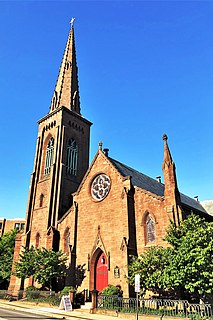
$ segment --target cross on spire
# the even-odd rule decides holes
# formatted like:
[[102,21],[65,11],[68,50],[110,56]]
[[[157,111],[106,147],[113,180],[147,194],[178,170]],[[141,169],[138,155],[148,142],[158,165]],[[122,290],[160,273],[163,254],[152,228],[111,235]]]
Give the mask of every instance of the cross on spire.
[[73,28],[74,24],[75,18],[73,17],[70,22],[71,28]]

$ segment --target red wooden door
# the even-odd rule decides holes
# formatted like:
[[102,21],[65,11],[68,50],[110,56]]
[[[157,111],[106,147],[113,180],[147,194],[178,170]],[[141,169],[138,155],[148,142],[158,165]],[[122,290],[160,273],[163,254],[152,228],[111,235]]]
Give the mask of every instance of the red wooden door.
[[97,261],[96,267],[95,270],[95,286],[96,290],[101,291],[106,287],[108,286],[108,268],[107,259],[104,253],[102,253],[99,257]]

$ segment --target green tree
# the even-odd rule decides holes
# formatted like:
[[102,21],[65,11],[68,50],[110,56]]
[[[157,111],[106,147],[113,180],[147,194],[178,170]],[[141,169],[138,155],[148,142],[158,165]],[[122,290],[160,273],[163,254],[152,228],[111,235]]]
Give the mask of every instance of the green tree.
[[29,249],[25,247],[22,253],[20,260],[16,263],[15,268],[14,274],[20,278],[25,279],[31,276],[40,284],[49,288],[52,290],[52,286],[53,282],[56,278],[64,276],[66,273],[66,265],[67,257],[63,255],[61,251],[56,252],[52,250],[48,250],[44,248],[39,249],[32,247]]
[[213,222],[207,222],[201,217],[192,214],[178,226],[171,223],[166,236],[165,240],[173,246],[173,254],[165,271],[166,277],[167,287],[171,287],[182,294],[185,290],[198,298],[202,298],[205,299],[208,295],[213,293],[213,263],[212,259],[213,253]]
[[20,258],[18,262],[17,263],[16,261],[14,274],[19,278],[23,279],[24,280],[29,277],[34,275],[36,271],[36,266],[38,262],[36,258],[37,256],[37,251],[32,245],[31,248],[24,247],[22,253],[20,254]]
[[8,286],[10,278],[12,266],[14,250],[15,243],[15,239],[18,231],[15,229],[11,231],[4,234],[0,239],[0,283],[5,282]]
[[67,257],[60,251],[55,252],[55,251],[43,248],[41,249],[37,249],[37,257],[38,261],[36,265],[36,269],[34,277],[38,282],[44,286],[46,286],[52,290],[52,288],[53,280],[59,277],[66,275],[66,265]]
[[171,248],[165,248],[154,246],[147,251],[143,254],[138,257],[133,257],[132,262],[129,266],[129,274],[128,279],[130,284],[134,286],[135,274],[140,274],[140,282],[142,293],[145,293],[146,290],[150,290],[161,294],[166,287],[164,277],[164,272],[170,258],[172,250]]
[[144,291],[148,289],[161,294],[165,290],[175,292],[179,298],[185,298],[187,294],[199,298],[205,299],[209,294],[213,294],[213,262],[212,258],[213,254],[213,222],[207,222],[201,217],[192,214],[188,218],[184,220],[177,226],[171,222],[166,235],[165,240],[171,246],[166,248],[153,247],[137,258],[134,258],[129,267],[129,282],[134,285],[134,274],[139,273],[141,277],[141,284]]

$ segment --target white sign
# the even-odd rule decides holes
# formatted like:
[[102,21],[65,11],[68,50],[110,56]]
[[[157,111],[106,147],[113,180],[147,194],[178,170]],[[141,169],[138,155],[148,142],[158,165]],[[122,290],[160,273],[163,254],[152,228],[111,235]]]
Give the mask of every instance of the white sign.
[[140,276],[141,275],[137,274],[135,276],[135,292],[138,292],[139,294],[140,290]]
[[70,311],[72,310],[72,306],[70,298],[67,294],[67,296],[63,295],[60,302],[59,309],[60,310]]

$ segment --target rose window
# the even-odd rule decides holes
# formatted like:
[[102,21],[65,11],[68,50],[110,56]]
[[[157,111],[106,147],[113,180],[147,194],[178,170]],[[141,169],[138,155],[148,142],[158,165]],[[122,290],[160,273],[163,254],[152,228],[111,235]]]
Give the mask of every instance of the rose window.
[[108,176],[104,174],[99,174],[101,175],[96,176],[92,183],[91,188],[91,192],[92,196],[95,200],[100,201],[105,198],[108,194],[110,189],[110,180]]

